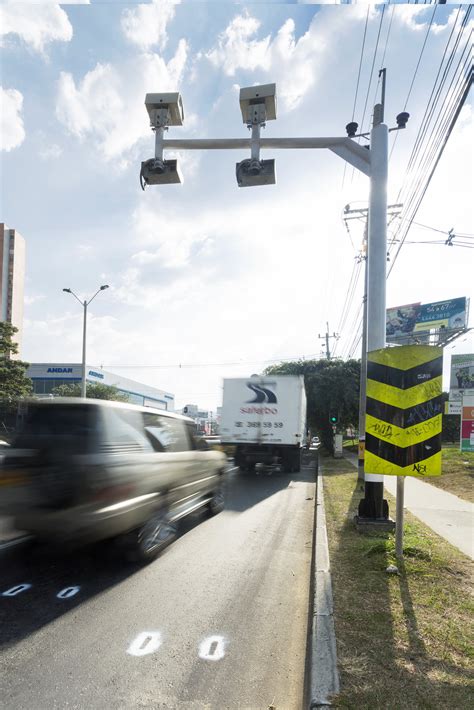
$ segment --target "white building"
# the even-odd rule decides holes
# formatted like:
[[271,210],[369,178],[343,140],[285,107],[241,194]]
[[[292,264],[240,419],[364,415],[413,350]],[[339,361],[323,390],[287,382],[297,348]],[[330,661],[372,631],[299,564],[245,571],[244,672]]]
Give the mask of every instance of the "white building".
[[14,229],[9,229],[4,223],[0,223],[0,320],[10,323],[19,330],[13,337],[13,341],[17,343],[19,348],[19,354],[13,357],[21,357],[21,351],[23,328],[24,291],[25,271],[25,241],[19,232]]
[[[86,382],[90,385],[99,383],[116,387],[120,393],[126,395],[130,403],[162,409],[174,412],[174,395],[170,393],[104,370],[95,366],[86,365]],[[82,365],[74,363],[36,363],[30,365],[26,373],[33,383],[33,394],[40,396],[50,395],[54,388],[63,384],[81,383]]]

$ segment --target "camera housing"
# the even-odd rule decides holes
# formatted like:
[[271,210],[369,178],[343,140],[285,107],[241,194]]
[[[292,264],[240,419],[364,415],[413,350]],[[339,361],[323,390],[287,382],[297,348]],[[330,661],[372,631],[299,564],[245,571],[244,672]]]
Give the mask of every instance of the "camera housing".
[[141,163],[140,182],[143,191],[146,185],[169,184],[181,184],[183,181],[181,173],[176,159],[164,160],[153,158]]
[[406,112],[402,112],[396,116],[396,120],[398,128],[402,129],[406,128],[406,125],[410,116],[410,114]]
[[155,127],[157,119],[157,112],[166,109],[168,114],[166,122],[166,126],[182,126],[184,119],[184,110],[181,96],[179,92],[173,92],[169,93],[147,93],[145,99],[145,105],[150,118],[150,125]]
[[272,120],[276,119],[276,83],[243,88],[240,89],[239,99],[242,115],[243,123],[249,123],[250,110],[256,105],[264,105],[265,109],[265,118],[263,122],[266,120]]
[[236,164],[236,174],[237,182],[239,187],[266,185],[276,184],[275,159],[263,160],[257,160],[250,158],[242,161]]

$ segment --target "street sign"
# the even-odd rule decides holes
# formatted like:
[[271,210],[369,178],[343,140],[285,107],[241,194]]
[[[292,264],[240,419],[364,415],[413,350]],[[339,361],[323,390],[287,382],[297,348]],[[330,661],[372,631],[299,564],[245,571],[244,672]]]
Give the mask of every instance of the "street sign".
[[441,439],[443,404],[442,397],[442,370],[443,360],[442,351],[438,347],[419,345],[407,345],[376,350],[368,353],[365,455],[365,472],[372,474],[425,477],[441,475]]

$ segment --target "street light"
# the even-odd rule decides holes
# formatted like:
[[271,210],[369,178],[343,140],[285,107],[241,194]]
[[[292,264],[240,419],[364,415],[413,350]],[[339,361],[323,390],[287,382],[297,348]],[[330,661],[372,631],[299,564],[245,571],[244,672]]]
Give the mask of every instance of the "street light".
[[[155,133],[155,158],[142,162],[140,176],[141,186],[179,182],[176,164],[170,165],[163,158],[164,149],[179,150],[251,149],[251,158],[236,165],[238,186],[274,184],[275,180],[275,161],[260,161],[260,149],[328,149],[368,177],[370,181],[367,276],[367,351],[385,348],[387,207],[388,157],[388,135],[391,131],[404,129],[409,118],[406,112],[397,115],[397,127],[389,129],[384,120],[386,70],[381,68],[382,84],[381,103],[374,105],[372,128],[369,133],[357,134],[358,126],[354,121],[346,125],[347,136],[323,137],[261,138],[260,131],[266,120],[276,118],[276,93],[274,84],[257,86],[241,89],[240,100],[243,121],[252,129],[251,139],[163,139],[169,126],[182,125],[184,113],[180,94],[147,94],[145,101],[152,129]],[[383,499],[383,475],[365,471],[365,498],[361,503],[361,514],[375,522],[388,518]],[[353,139],[361,137],[369,139],[369,145],[360,145]]]
[[102,285],[92,297],[88,301],[86,300],[82,301],[70,288],[63,288],[62,290],[73,295],[83,308],[83,332],[82,355],[82,367],[81,390],[81,397],[86,399],[86,335],[87,313],[87,307],[97,295],[101,291],[105,290],[110,287],[107,285]]

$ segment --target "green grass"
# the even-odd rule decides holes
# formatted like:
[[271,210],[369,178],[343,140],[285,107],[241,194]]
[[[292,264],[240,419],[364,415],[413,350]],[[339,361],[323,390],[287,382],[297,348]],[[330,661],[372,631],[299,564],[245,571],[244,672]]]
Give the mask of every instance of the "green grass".
[[[333,586],[339,670],[341,677],[341,692],[334,701],[335,707],[389,710],[455,708],[459,710],[472,707],[474,654],[472,640],[474,636],[474,605],[472,595],[472,562],[407,512],[404,539],[404,563],[399,565],[399,575],[388,575],[385,568],[396,561],[394,535],[389,533],[365,534],[357,532],[352,520],[364,491],[357,482],[356,469],[347,462],[322,456],[321,467],[324,472],[324,492]],[[389,500],[391,512],[395,512],[394,500]]]
[[[460,451],[458,446],[451,446],[443,443],[442,456],[442,475],[439,477],[430,477],[427,482],[456,495],[464,499],[474,503],[474,453]],[[351,440],[345,440],[342,445],[346,451],[353,453],[357,453],[358,447],[358,439],[355,439],[353,446]]]

